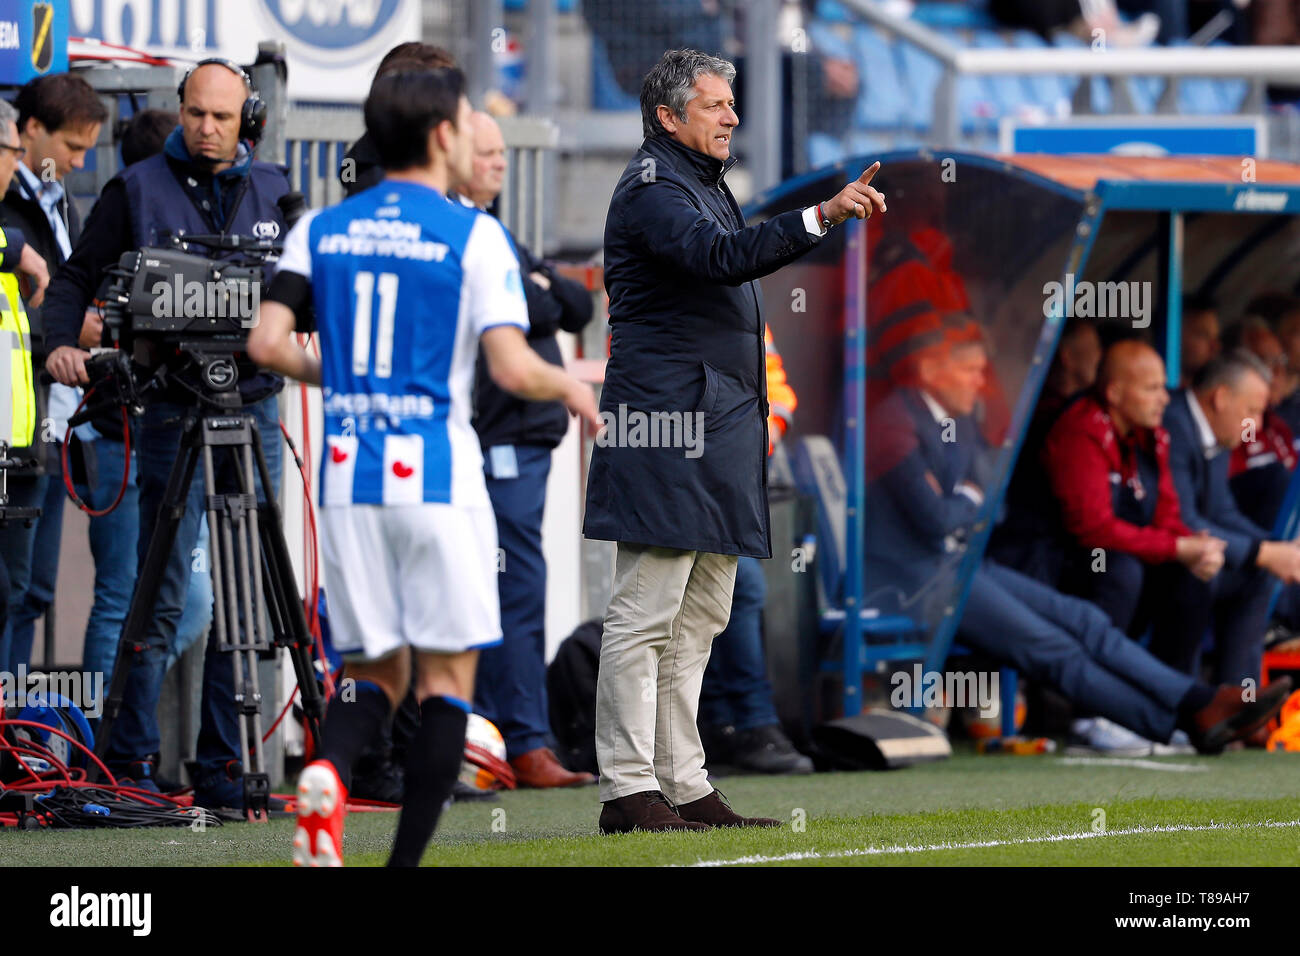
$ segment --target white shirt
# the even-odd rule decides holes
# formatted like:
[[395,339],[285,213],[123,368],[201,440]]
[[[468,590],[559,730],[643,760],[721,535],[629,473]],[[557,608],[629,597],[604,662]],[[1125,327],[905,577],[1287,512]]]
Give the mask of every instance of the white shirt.
[[1196,424],[1204,456],[1208,458],[1214,458],[1221,450],[1219,444],[1194,392],[1189,389],[1186,393],[1186,397],[1193,419]]

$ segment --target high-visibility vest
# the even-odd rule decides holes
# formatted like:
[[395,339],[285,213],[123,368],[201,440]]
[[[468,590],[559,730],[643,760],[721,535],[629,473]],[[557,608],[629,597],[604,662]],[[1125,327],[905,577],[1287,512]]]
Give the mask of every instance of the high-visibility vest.
[[[0,381],[8,377],[9,402],[0,402],[0,438],[7,437],[11,447],[27,447],[33,445],[35,434],[36,402],[34,387],[30,329],[20,293],[17,277],[14,273],[0,273],[0,343],[9,353],[9,360],[0,371]],[[4,232],[0,228],[0,250],[8,245]]]

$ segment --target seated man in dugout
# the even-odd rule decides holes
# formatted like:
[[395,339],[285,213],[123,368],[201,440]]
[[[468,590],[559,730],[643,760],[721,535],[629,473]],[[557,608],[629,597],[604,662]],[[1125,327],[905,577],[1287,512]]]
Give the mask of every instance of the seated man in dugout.
[[[1087,601],[1063,595],[1016,571],[986,560],[975,571],[957,634],[962,643],[1056,689],[1085,714],[1101,715],[1149,740],[1168,742],[1181,729],[1200,752],[1211,753],[1265,725],[1289,693],[1290,681],[1272,684],[1256,697],[1229,683],[1215,688],[1161,662],[1119,631],[1101,610]],[[924,590],[935,588],[937,570],[970,539],[975,524],[984,517],[984,491],[977,478],[989,453],[974,418],[987,367],[987,353],[976,326],[947,330],[939,343],[919,349],[898,380],[899,387],[874,410],[868,459],[876,470],[867,494],[865,577],[901,597],[902,611],[916,606]]]

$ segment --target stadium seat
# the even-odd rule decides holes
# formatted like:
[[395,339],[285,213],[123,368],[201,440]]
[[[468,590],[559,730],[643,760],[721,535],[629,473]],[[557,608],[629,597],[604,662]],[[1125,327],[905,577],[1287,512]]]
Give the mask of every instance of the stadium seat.
[[[796,444],[791,463],[796,486],[817,502],[817,529],[815,537],[815,565],[819,625],[824,636],[843,635],[847,613],[844,604],[844,577],[847,564],[846,539],[846,485],[838,453],[830,439],[824,436],[814,435],[801,438]],[[864,606],[859,611],[863,641],[860,651],[863,673],[875,672],[877,665],[887,662],[924,660],[927,651],[926,630],[910,616],[898,614],[881,614],[878,609]],[[1004,667],[1000,669],[1000,708],[1003,736],[1014,736],[1017,676],[1014,670]],[[823,672],[842,672],[842,657],[838,660],[824,659],[818,665]],[[951,654],[967,654],[966,650],[954,645]],[[849,702],[846,685],[845,706]]]
[[608,52],[603,42],[593,34],[591,40],[592,86],[592,108],[596,110],[617,111],[639,110],[639,100],[637,96],[624,92],[617,82],[608,57]]

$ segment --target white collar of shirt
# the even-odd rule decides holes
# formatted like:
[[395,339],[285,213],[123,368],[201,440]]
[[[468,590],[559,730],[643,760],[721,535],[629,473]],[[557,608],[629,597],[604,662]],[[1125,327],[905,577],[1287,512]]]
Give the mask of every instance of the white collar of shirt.
[[1197,428],[1202,447],[1203,454],[1208,458],[1214,457],[1220,450],[1218,442],[1194,392],[1189,388],[1186,397],[1192,416]]
[[936,423],[943,425],[950,417],[944,408],[931,396],[925,390],[920,390],[920,394],[928,410],[936,422]]
[[71,244],[66,222],[59,207],[65,193],[63,184],[55,180],[46,181],[40,178],[20,160],[17,166],[17,174],[21,177],[26,188],[33,195],[45,213],[65,261],[71,254]]

